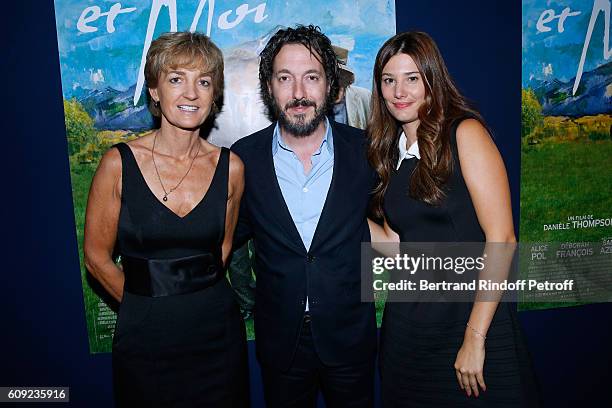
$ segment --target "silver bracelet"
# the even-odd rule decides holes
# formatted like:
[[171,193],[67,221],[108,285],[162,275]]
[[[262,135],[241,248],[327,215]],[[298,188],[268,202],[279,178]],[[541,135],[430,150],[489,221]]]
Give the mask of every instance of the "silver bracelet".
[[487,337],[483,334],[474,328],[468,323],[466,323],[466,327],[470,328],[473,331],[485,340],[486,340]]

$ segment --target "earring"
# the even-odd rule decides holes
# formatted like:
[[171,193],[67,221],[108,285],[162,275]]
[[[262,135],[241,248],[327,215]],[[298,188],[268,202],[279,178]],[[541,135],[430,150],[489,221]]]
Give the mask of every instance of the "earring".
[[158,101],[154,101],[154,106],[157,108],[161,107],[160,106],[160,102]]

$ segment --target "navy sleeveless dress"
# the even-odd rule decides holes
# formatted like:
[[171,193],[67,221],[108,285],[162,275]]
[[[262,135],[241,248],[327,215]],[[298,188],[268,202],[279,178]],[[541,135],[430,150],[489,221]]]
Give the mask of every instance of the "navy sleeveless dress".
[[[462,342],[473,303],[446,303],[424,302],[399,303],[387,302],[381,329],[380,362],[383,407],[521,407],[538,406],[539,399],[530,361],[515,312],[516,304],[500,303],[490,326],[485,344],[484,378],[487,388],[478,398],[468,397],[459,387],[454,368],[454,363]],[[401,242],[485,242],[485,236],[478,222],[475,210],[461,172],[456,144],[456,128],[461,121],[456,121],[451,128],[451,143],[454,163],[453,172],[446,185],[446,197],[440,206],[431,206],[409,196],[410,177],[417,163],[418,158],[404,159],[399,169],[392,174],[383,205],[387,222],[399,234]]]
[[129,146],[123,143],[117,145],[122,161],[122,193],[116,251],[120,256],[125,277],[124,294],[118,316],[113,343],[113,371],[116,404],[120,407],[247,407],[249,403],[247,351],[244,325],[231,288],[226,280],[221,258],[221,247],[224,235],[229,171],[229,150],[223,148],[208,192],[190,213],[181,218],[163,205],[148,187]]

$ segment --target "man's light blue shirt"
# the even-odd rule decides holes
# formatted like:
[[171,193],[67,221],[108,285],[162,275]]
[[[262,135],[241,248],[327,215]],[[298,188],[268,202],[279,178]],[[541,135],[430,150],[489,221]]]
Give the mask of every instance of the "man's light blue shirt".
[[306,249],[309,250],[319,221],[332,179],[334,159],[333,138],[330,122],[326,119],[326,131],[321,144],[318,149],[311,157],[312,168],[309,173],[305,174],[303,166],[296,154],[286,144],[281,136],[278,122],[273,133],[272,152],[276,176],[285,202]]

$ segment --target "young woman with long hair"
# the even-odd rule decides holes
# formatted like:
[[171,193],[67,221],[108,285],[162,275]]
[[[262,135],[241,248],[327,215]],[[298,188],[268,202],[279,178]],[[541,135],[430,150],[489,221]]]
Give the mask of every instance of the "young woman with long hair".
[[[370,222],[373,242],[460,242],[515,243],[508,181],[503,161],[480,114],[470,106],[454,84],[436,45],[430,36],[421,32],[400,33],[388,40],[378,52],[374,69],[371,119],[367,130],[369,138],[369,160],[379,177],[372,204],[374,214],[383,221],[383,226]],[[470,302],[387,302],[381,332],[380,359],[383,402],[384,407],[493,406],[523,407],[538,404],[531,365],[512,304],[493,301]]]

